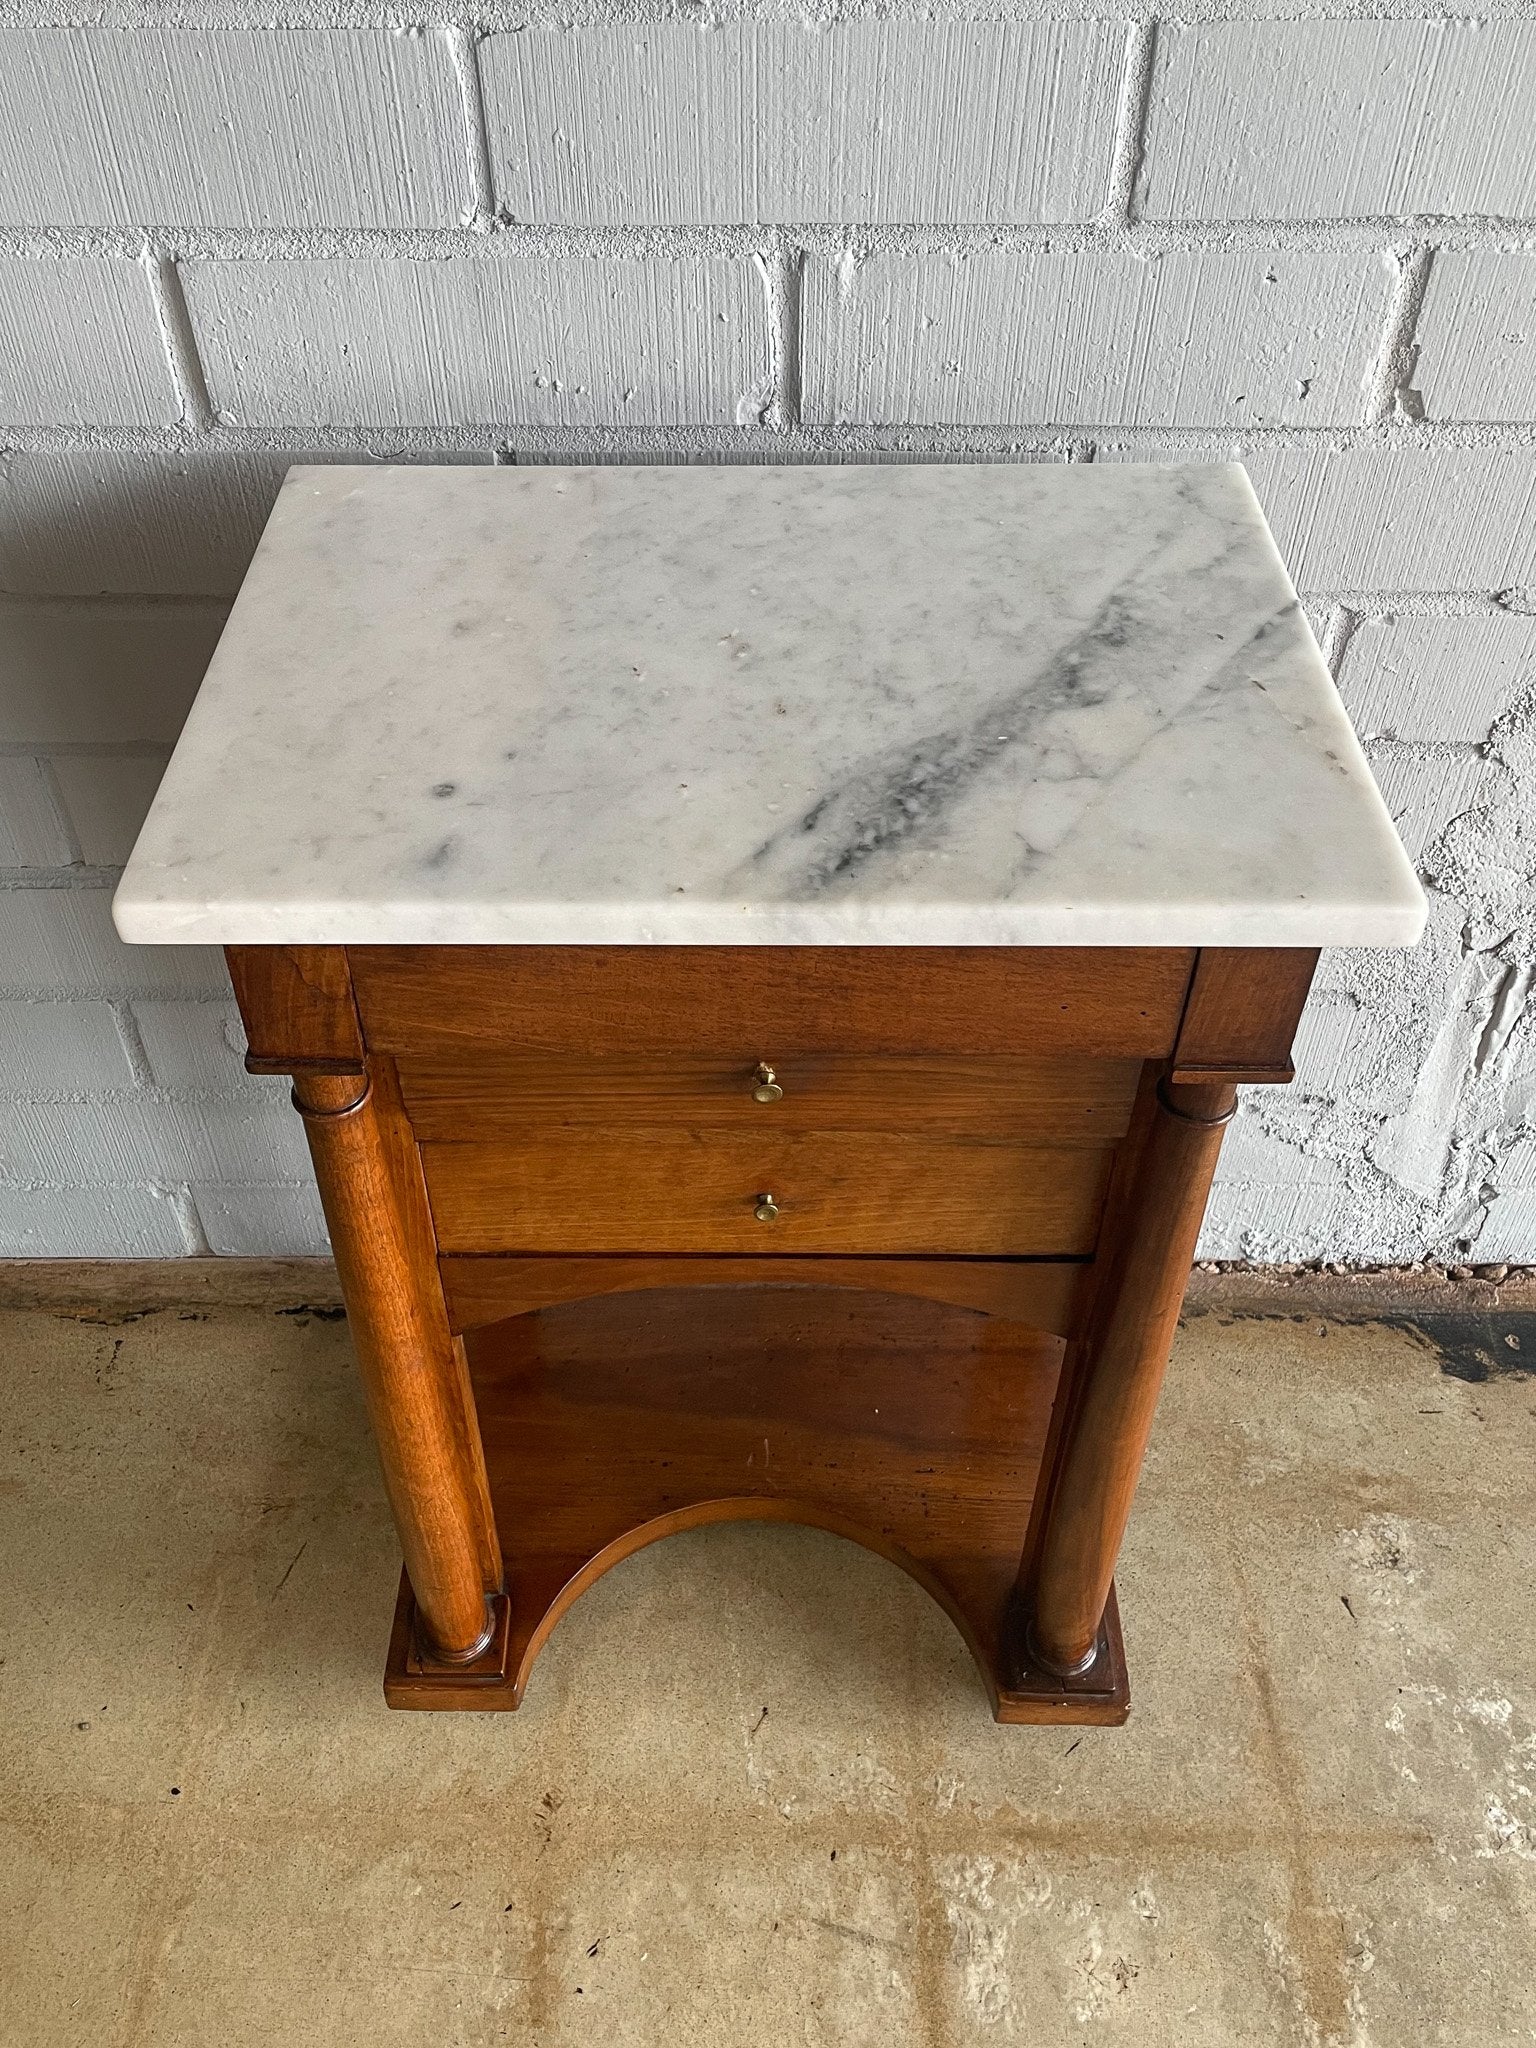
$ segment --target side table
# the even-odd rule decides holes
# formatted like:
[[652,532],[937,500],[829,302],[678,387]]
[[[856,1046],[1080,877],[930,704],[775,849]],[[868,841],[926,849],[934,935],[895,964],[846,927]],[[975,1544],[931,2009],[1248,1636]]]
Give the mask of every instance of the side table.
[[1223,1134],[1242,1084],[1289,1081],[1292,1041],[1322,945],[1412,943],[1424,904],[1240,469],[294,470],[289,478],[117,897],[129,940],[224,944],[256,1073],[288,1073],[307,1132],[405,1562],[385,1691],[396,1707],[514,1709],[554,1622],[602,1571],[671,1530],[733,1518],[804,1520],[864,1543],[900,1564],[946,1608],[974,1652],[999,1721],[1122,1722],[1130,1696],[1112,1579]]

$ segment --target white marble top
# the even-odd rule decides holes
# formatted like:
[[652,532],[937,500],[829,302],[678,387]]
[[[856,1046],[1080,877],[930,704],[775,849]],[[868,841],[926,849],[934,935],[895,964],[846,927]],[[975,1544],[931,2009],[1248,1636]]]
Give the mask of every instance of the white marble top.
[[115,899],[119,932],[139,942],[296,942],[1408,945],[1422,930],[1423,900],[1241,467],[949,466],[636,468],[314,467],[291,470]]

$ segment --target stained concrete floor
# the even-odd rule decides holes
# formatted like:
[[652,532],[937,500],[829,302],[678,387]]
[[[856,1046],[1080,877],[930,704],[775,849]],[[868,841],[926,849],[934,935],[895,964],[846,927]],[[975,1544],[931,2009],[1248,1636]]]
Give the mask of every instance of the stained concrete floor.
[[1409,1331],[1302,1320],[1193,1317],[1181,1338],[1120,1579],[1136,1705],[1124,1731],[996,1729],[951,1625],[893,1566],[816,1531],[733,1525],[669,1539],[609,1574],[557,1629],[519,1716],[391,1716],[378,1687],[397,1567],[342,1323],[268,1309],[165,1310],[126,1322],[22,1311],[0,1316],[5,1416],[0,1464],[0,1776],[0,2035],[11,2048],[386,2048],[498,2043],[601,2048],[956,2048],[995,2043],[1423,2048],[1536,2040],[1536,1382],[1495,1346],[1490,1377]]

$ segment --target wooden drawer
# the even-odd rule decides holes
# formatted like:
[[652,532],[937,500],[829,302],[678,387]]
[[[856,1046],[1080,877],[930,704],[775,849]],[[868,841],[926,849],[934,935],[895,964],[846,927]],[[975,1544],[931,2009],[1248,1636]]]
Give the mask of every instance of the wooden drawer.
[[1163,1058],[1174,1046],[1196,956],[1191,949],[918,947],[364,947],[348,948],[353,990],[368,1047],[380,1053],[543,1051],[571,1054],[715,1053],[740,1062],[771,1056],[765,1040],[808,1053],[1001,1053],[1038,1058],[1070,1052],[1086,1058]]
[[945,1132],[1049,1146],[1100,1146],[1117,1141],[1127,1129],[1141,1068],[1136,1060],[1027,1059],[992,1056],[903,1056],[807,1052],[766,1044],[762,1050],[781,1096],[766,1103],[757,1099],[758,1061],[714,1055],[566,1056],[537,1053],[480,1057],[402,1056],[398,1062],[402,1094],[418,1138],[425,1142],[518,1138],[535,1127],[572,1126],[627,1130],[658,1126],[675,1130],[719,1129],[768,1138],[819,1131]]
[[[1062,1256],[1087,1254],[1094,1246],[1112,1149],[1083,1146],[1041,1147],[936,1134],[745,1132],[643,1128],[624,1134],[551,1126],[485,1143],[425,1143],[421,1152],[440,1248],[444,1253],[547,1252],[811,1252]],[[761,1194],[773,1195],[779,1214],[768,1222],[753,1214]]]

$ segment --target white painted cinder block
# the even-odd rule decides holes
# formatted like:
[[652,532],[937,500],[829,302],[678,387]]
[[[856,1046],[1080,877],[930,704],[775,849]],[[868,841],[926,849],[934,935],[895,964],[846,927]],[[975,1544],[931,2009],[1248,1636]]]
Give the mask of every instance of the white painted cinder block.
[[638,260],[517,256],[441,261],[366,258],[260,262],[193,262],[184,267],[187,298],[216,403],[241,423],[438,424],[464,420],[580,424],[734,423],[759,417],[768,393],[768,333],[763,280],[751,261],[707,258]]
[[1250,1099],[1240,1102],[1239,1110],[1225,1138],[1220,1157],[1220,1169],[1224,1182],[1262,1185],[1271,1188],[1291,1186],[1326,1177],[1326,1163],[1310,1157],[1306,1151],[1263,1128]]
[[172,743],[177,737],[222,628],[228,606],[216,601],[203,605],[167,605],[135,600],[103,600],[76,605],[0,597],[0,740],[45,746],[49,743]]
[[1338,679],[1341,695],[1361,736],[1424,742],[1444,741],[1478,743],[1486,740],[1491,726],[1519,697],[1536,691],[1536,618],[1501,611],[1465,616],[1399,616],[1362,619],[1349,639]]
[[125,1185],[184,1180],[187,1176],[182,1116],[177,1107],[147,1095],[126,1094],[90,1097],[63,1105],[49,1100],[9,1100],[0,1124],[0,1179],[58,1185]]
[[148,1181],[298,1182],[311,1171],[301,1121],[287,1105],[285,1088],[278,1082],[270,1101],[166,1098],[150,1093],[93,1096],[63,1105],[47,1099],[12,1098],[0,1123],[0,1177],[51,1184],[129,1184]]
[[[1369,1202],[1325,1168],[1316,1178],[1279,1186],[1218,1177],[1213,1188],[1196,1254],[1201,1259],[1237,1259],[1261,1262],[1341,1257],[1340,1246],[1346,1226],[1354,1244],[1363,1248],[1379,1244],[1381,1225]],[[1380,1255],[1365,1251],[1366,1258]]]
[[214,947],[125,945],[111,924],[108,888],[0,888],[0,995],[25,997],[34,993],[98,995],[228,995],[230,986],[221,951]]
[[283,1076],[248,1077],[237,1094],[181,1100],[175,1103],[186,1173],[194,1180],[215,1183],[303,1182],[312,1172],[303,1122],[291,1106],[291,1083]]
[[241,1080],[246,1041],[237,1006],[232,1002],[203,1003],[139,1001],[132,1008],[154,1083],[176,1092],[211,1091],[231,1092]]
[[838,422],[1151,423],[1197,426],[1293,422],[1332,425],[1362,418],[1364,380],[1376,353],[1391,290],[1390,270],[1371,253],[1172,253],[1148,262],[1123,254],[1026,252],[822,259],[810,263],[805,286],[803,389],[807,418]]
[[1536,213],[1536,22],[1441,18],[1432,20],[1233,20],[1159,29],[1159,60],[1150,103],[1141,192],[1143,211],[1151,218],[1311,219],[1428,213],[1517,215]]
[[0,31],[0,220],[21,225],[142,224],[226,227],[451,225],[459,220],[471,195],[460,92],[446,44],[440,34],[397,36],[384,31],[61,28]]
[[[179,453],[98,450],[0,451],[0,588],[14,592],[70,594],[123,593],[232,595],[240,583],[287,468],[295,464],[364,462],[375,458],[363,452],[311,452],[291,447],[267,452],[211,448]],[[483,454],[397,455],[396,460],[491,462],[490,449]]]
[[237,588],[288,465],[299,456],[197,451],[177,453],[84,450],[0,453],[0,583],[12,590],[76,594],[121,591],[223,595]]
[[304,1185],[268,1185],[194,1184],[191,1192],[211,1250],[217,1254],[271,1257],[324,1256],[330,1248],[318,1192],[312,1182]]
[[536,27],[490,38],[480,50],[497,201],[518,221],[585,224],[1079,221],[1094,217],[1106,203],[1125,40],[1124,25],[1112,20],[1019,23],[922,21],[667,23],[550,30]]
[[1358,448],[1346,451],[1306,445],[1252,449],[1242,456],[1292,574],[1300,584],[1315,590],[1495,590],[1536,582],[1536,466],[1527,450]]
[[61,756],[51,764],[80,853],[87,866],[119,866],[125,863],[162,776],[165,763],[149,757]]
[[33,1188],[0,1186],[0,1256],[67,1258],[167,1258],[184,1254],[186,1246],[173,1206],[163,1190],[151,1187]]
[[47,770],[39,760],[24,757],[0,757],[0,868],[54,868],[68,865],[74,855]]
[[1416,861],[1452,820],[1472,809],[1496,803],[1508,791],[1507,771],[1487,761],[1477,748],[1466,746],[1423,747],[1383,741],[1368,749],[1373,774],[1410,858]]
[[7,1095],[49,1091],[80,1092],[131,1087],[135,1078],[110,1008],[99,1002],[8,1001],[0,1002],[0,1091]]
[[1474,1242],[1474,1255],[1479,1262],[1493,1263],[1503,1261],[1528,1264],[1536,1257],[1536,1193],[1523,1192],[1499,1193],[1489,1203]]
[[1429,418],[1518,423],[1536,418],[1536,251],[1438,251],[1434,258],[1416,333],[1419,355],[1414,379]]
[[173,425],[182,415],[143,266],[128,258],[61,259],[50,257],[0,257],[0,425]]

